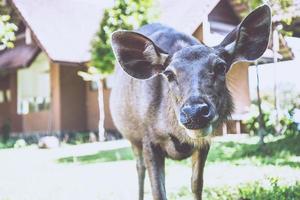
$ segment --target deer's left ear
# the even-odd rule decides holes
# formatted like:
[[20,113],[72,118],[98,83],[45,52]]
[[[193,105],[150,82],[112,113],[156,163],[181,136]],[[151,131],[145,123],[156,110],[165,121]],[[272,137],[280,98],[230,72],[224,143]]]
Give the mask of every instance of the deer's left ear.
[[259,7],[252,12],[231,32],[227,36],[217,48],[223,49],[225,59],[231,64],[237,61],[253,61],[259,58],[263,54],[266,49],[268,45],[270,33],[271,23],[271,11],[269,6],[265,5]]

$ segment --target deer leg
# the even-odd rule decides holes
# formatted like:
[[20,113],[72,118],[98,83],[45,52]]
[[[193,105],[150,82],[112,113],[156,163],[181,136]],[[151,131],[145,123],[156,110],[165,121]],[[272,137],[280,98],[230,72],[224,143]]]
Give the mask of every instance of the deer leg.
[[139,193],[139,200],[143,200],[144,198],[144,189],[145,171],[146,169],[144,164],[143,151],[142,144],[132,144],[132,148],[135,156],[136,158],[136,166],[138,175]]
[[205,144],[195,151],[192,156],[192,177],[191,179],[192,191],[194,195],[194,199],[196,200],[200,200],[202,199],[203,181],[203,176],[204,168],[207,156],[209,151],[210,146],[207,142],[207,144]]
[[152,193],[153,197],[154,200],[166,200],[165,181],[165,175],[164,171],[165,163],[165,158],[163,153],[160,148],[151,143],[146,138],[143,143],[144,161],[145,159],[146,168],[147,168],[151,184]]

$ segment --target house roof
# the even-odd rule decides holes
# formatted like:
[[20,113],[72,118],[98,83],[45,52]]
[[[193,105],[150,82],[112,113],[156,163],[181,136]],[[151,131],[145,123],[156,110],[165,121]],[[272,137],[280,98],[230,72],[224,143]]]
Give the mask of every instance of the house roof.
[[25,67],[29,66],[38,54],[40,50],[35,44],[27,45],[26,46],[24,38],[21,39],[18,39],[15,43],[16,47],[12,49],[8,49],[4,51],[0,51],[0,69],[13,69]]
[[[31,30],[33,35],[40,47],[44,50],[51,60],[58,62],[83,63],[90,61],[90,47],[91,41],[98,28],[105,8],[107,8],[113,5],[113,0],[102,1],[98,0],[37,0],[11,0],[19,13],[27,25]],[[200,2],[197,0],[178,0],[175,4],[173,0],[159,0],[160,4],[160,17],[159,22],[169,25],[185,33],[192,34],[217,3],[220,0],[204,0]]]
[[87,0],[11,0],[19,13],[27,25],[31,30],[33,35],[40,47],[44,50],[51,60],[58,62],[83,63],[89,61],[90,57],[90,42],[98,28],[104,9],[112,5],[112,1]]
[[177,0],[176,3],[172,0],[160,0],[160,4],[161,10],[159,22],[169,25],[176,29],[185,33],[190,34],[194,33],[195,31],[217,4],[219,0]]

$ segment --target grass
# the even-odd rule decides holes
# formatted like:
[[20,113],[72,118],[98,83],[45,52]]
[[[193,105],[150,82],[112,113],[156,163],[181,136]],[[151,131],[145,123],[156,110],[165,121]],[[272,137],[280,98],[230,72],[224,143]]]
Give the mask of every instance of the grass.
[[61,163],[71,163],[75,162],[85,164],[99,162],[109,162],[114,161],[129,160],[133,160],[134,158],[131,148],[121,148],[119,149],[106,151],[102,151],[98,153],[89,155],[79,156],[71,156],[58,159],[58,162]]
[[[92,152],[93,148],[83,151],[86,145],[76,147],[57,149],[46,151],[33,148],[15,151],[11,150],[2,150],[0,157],[4,161],[1,166],[0,174],[1,178],[0,186],[5,189],[0,191],[0,196],[9,199],[21,199],[25,196],[33,200],[42,199],[39,194],[53,194],[44,199],[66,199],[58,197],[68,197],[75,199],[136,199],[136,179],[131,177],[136,176],[134,156],[130,148],[123,148],[86,155],[82,152]],[[300,183],[295,181],[300,180],[299,160],[300,150],[300,136],[268,138],[268,145],[261,147],[255,144],[257,138],[249,137],[228,137],[216,138],[212,146],[205,171],[205,182],[203,199],[212,200],[272,200],[293,200],[300,199]],[[169,200],[188,200],[192,199],[190,186],[191,160],[175,161],[168,159],[166,163],[166,188]],[[145,199],[151,199],[150,182],[146,181],[145,192]],[[26,184],[29,179],[35,180],[30,185]],[[18,166],[23,166],[24,170],[20,170]],[[127,162],[115,162],[124,160],[131,161]],[[60,157],[63,155],[71,155],[66,157]],[[53,159],[58,162],[53,164]],[[279,177],[277,179],[267,177]],[[15,188],[19,188],[17,194]],[[41,191],[37,195],[36,190]],[[45,174],[45,170],[49,172]]]
[[250,144],[231,142],[223,142],[215,143],[212,148],[209,154],[208,158],[208,162],[212,163],[217,162],[229,162],[235,164],[240,165],[244,163],[249,163],[257,165],[270,165],[281,166],[300,167],[300,135],[296,135],[294,136],[290,136],[283,138],[270,142],[263,146],[260,146],[256,144]]
[[[264,146],[260,146],[256,144],[240,143],[231,141],[229,142],[214,142],[209,153],[207,163],[225,162],[237,165],[250,164],[259,166],[262,165],[288,166],[296,168],[300,168],[300,134],[295,136],[290,136],[272,141],[268,143]],[[117,150],[103,151],[95,154],[80,156],[73,156],[61,158],[57,162],[64,163],[71,163],[75,162],[84,164],[84,163],[107,162],[125,160],[130,160],[135,159],[130,148],[122,148]],[[174,163],[186,165],[191,167],[191,163],[190,158],[182,161],[176,161],[168,160],[166,165],[170,165]]]
[[[236,188],[231,187],[227,186],[212,188],[205,188],[204,190],[203,199],[212,200],[296,200],[300,199],[300,182],[296,182],[295,184],[289,185],[278,185],[278,179],[274,178],[270,178],[268,182],[264,185],[259,182],[247,183]],[[186,200],[193,199],[189,188],[184,186],[184,187],[180,188],[178,192],[169,194],[169,200]]]
[[[300,167],[300,135],[293,136],[272,138],[266,145],[260,146],[252,141],[240,142],[242,141],[217,141],[213,143],[208,157],[207,164],[210,165],[214,165],[224,163],[230,164],[231,167],[244,165],[257,166],[264,166],[268,165],[277,166],[286,166],[296,169]],[[273,177],[268,179],[266,182],[249,182],[250,179],[237,186],[226,186],[226,185],[215,187],[205,187],[203,195],[204,199],[213,200],[296,200],[300,199],[300,182],[298,182],[279,184],[279,179]],[[65,157],[58,160],[61,163],[72,163],[74,162],[84,164],[98,162],[110,162],[124,160],[133,160],[134,158],[133,154],[130,148],[122,148],[117,150],[103,151],[95,154],[75,157]],[[173,200],[187,200],[192,199],[192,195],[189,184],[188,186],[183,186],[177,190],[168,194],[168,199]],[[171,165],[183,165],[189,167],[191,166],[191,159],[188,159],[180,161],[175,161],[168,159],[166,163],[167,167]]]

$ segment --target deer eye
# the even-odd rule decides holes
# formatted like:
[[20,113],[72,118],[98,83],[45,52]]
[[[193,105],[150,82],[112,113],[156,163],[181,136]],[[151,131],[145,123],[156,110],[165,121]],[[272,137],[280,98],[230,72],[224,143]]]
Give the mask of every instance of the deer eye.
[[168,71],[164,71],[163,73],[168,80],[169,82],[174,81],[176,76],[173,71],[167,70]]
[[216,65],[214,69],[214,73],[217,75],[225,75],[226,71],[226,65],[224,63],[220,63]]

